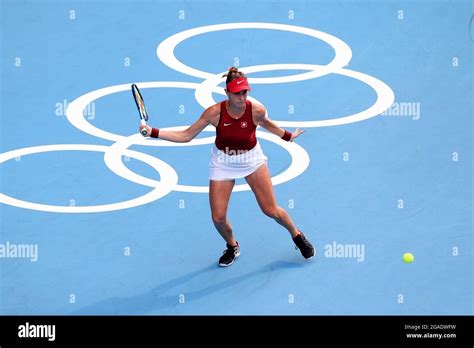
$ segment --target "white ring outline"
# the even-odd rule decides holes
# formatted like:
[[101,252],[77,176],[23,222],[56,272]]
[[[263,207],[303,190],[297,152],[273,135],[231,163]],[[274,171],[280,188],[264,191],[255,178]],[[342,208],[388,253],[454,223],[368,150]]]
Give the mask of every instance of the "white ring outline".
[[[171,192],[173,186],[177,183],[178,179],[177,175],[174,169],[166,163],[152,156],[131,150],[123,151],[123,155],[142,161],[153,167],[160,175],[161,180],[159,185],[155,185],[153,190],[137,198],[116,203],[92,206],[59,206],[35,203],[17,199],[0,192],[0,203],[2,203],[21,208],[46,212],[63,213],[93,213],[114,211],[124,209],[140,206],[154,201],[165,196]],[[47,145],[30,147],[14,150],[0,154],[0,164],[13,158],[38,153],[57,151],[87,151],[104,152],[109,151],[109,146],[79,144],[57,144],[53,145]],[[115,173],[120,175],[121,171],[121,167],[115,163],[112,164]]]
[[[99,128],[93,125],[84,117],[83,112],[87,105],[102,97],[107,96],[114,93],[126,91],[130,91],[131,83],[101,88],[87,93],[77,98],[70,103],[66,111],[66,115],[68,120],[73,126],[89,135],[106,140],[115,142],[127,137],[121,135],[109,132]],[[136,82],[137,86],[141,89],[152,88],[175,88],[196,89],[199,85],[198,83],[167,81],[156,81],[152,82]],[[141,139],[137,139],[137,145],[154,146],[191,146],[210,143],[212,140],[204,138],[194,139],[188,143],[173,143],[161,140],[145,138]],[[172,130],[180,130],[188,126],[179,126],[177,127],[170,127],[165,129]],[[131,117],[136,115],[129,115]]]
[[249,78],[249,83],[276,83],[301,81],[323,76],[331,73],[336,70],[345,66],[349,63],[352,57],[352,52],[350,47],[342,40],[332,35],[313,29],[304,27],[274,23],[248,22],[246,23],[230,23],[198,27],[180,32],[169,37],[164,40],[157,46],[156,53],[158,58],[166,65],[174,70],[190,76],[207,79],[212,78],[215,74],[199,70],[186,65],[177,59],[174,53],[176,46],[189,38],[206,33],[225,30],[248,29],[261,29],[278,30],[288,32],[293,32],[309,36],[323,41],[333,48],[335,52],[334,59],[322,69],[310,71],[306,73],[281,77],[259,78]]
[[[257,137],[270,141],[282,147],[289,152],[291,158],[291,162],[290,166],[276,176],[271,178],[273,185],[281,184],[291,180],[302,174],[308,168],[310,161],[309,156],[305,149],[296,143],[292,142],[287,142],[270,133],[259,131],[256,132]],[[111,146],[109,150],[104,153],[104,160],[109,169],[115,172],[117,167],[112,168],[109,164],[113,163],[119,167],[119,171],[118,175],[128,180],[144,186],[154,187],[162,182],[151,179],[142,176],[134,172],[124,165],[121,159],[122,153],[126,151],[128,147],[135,144],[138,137],[143,137],[139,134],[135,134],[120,140]],[[209,193],[209,186],[185,185],[176,184],[172,188],[173,191],[196,193]],[[239,184],[234,186],[233,191],[235,192],[252,190],[248,184]]]

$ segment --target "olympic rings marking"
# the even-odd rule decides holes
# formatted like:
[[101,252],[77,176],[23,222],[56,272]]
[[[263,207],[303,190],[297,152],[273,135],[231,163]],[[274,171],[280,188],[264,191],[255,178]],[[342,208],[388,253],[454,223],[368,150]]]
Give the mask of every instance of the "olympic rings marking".
[[[118,141],[107,150],[104,155],[104,160],[109,169],[115,172],[119,170],[119,175],[128,180],[144,186],[153,187],[164,183],[159,181],[150,179],[142,176],[132,171],[124,165],[121,159],[122,154],[130,146],[137,143],[137,138],[142,136],[139,134],[135,134]],[[306,150],[296,143],[287,143],[276,136],[269,133],[257,131],[257,137],[270,141],[281,146],[289,152],[292,160],[290,166],[283,172],[276,176],[271,178],[273,184],[276,185],[286,182],[295,178],[303,173],[309,165],[310,159]],[[177,184],[170,188],[170,190],[195,193],[209,193],[209,186],[203,186],[181,185]],[[245,184],[234,185],[233,191],[246,191],[250,190],[249,185]]]
[[[88,213],[107,212],[135,207],[152,202],[168,194],[179,179],[173,168],[166,163],[152,156],[131,150],[127,150],[121,154],[137,159],[150,165],[160,174],[161,182],[154,186],[153,190],[143,196],[133,199],[117,203],[92,206],[60,206],[41,204],[29,202],[11,197],[0,192],[0,203],[3,203],[21,208],[47,212],[64,213]],[[14,150],[0,154],[0,164],[13,158],[37,153],[57,151],[88,151],[105,152],[110,151],[109,147],[97,145],[71,144],[57,144],[31,147]],[[112,161],[109,164],[118,175],[124,176],[121,167]]]
[[[191,146],[213,143],[215,136],[195,139],[188,143],[173,143],[157,140],[143,139],[141,135],[123,136],[105,131],[90,124],[83,116],[83,111],[88,104],[99,98],[117,92],[129,90],[131,84],[122,84],[92,91],[78,98],[71,103],[66,112],[69,122],[77,128],[93,136],[117,142],[109,147],[94,145],[71,144],[40,146],[21,149],[0,154],[0,164],[12,158],[35,153],[53,151],[93,151],[104,152],[104,160],[108,168],[125,179],[154,188],[152,191],[138,198],[118,203],[94,206],[73,207],[57,206],[32,203],[16,199],[0,193],[0,202],[23,208],[51,212],[76,213],[103,212],[129,208],[149,203],[166,195],[172,190],[188,192],[208,192],[208,186],[198,186],[178,185],[178,175],[172,167],[155,157],[127,149],[134,144],[149,146]],[[270,23],[229,23],[195,28],[174,35],[164,40],[157,48],[158,58],[166,65],[185,74],[207,79],[200,83],[174,82],[170,81],[142,82],[137,84],[142,88],[181,88],[194,89],[196,99],[204,109],[214,104],[212,92],[225,95],[224,89],[218,86],[221,81],[221,75],[204,72],[185,65],[174,56],[174,48],[184,40],[200,34],[216,31],[236,29],[268,29],[294,32],[318,38],[329,44],[335,50],[335,57],[328,65],[304,64],[274,64],[240,68],[247,73],[275,70],[308,70],[309,72],[295,75],[267,78],[249,78],[250,82],[255,84],[268,83],[283,83],[306,80],[334,73],[358,79],[373,88],[377,94],[377,100],[372,106],[361,112],[340,118],[315,121],[276,121],[280,126],[299,127],[319,127],[339,125],[365,120],[379,114],[388,108],[394,101],[394,93],[385,83],[369,75],[343,68],[350,61],[352,54],[350,47],[343,41],[331,35],[308,28]],[[309,156],[303,148],[295,143],[288,143],[269,133],[257,131],[257,136],[282,146],[289,151],[292,158],[291,166],[282,173],[271,178],[274,185],[288,181],[302,174],[309,166]],[[160,174],[160,181],[143,177],[129,170],[122,162],[122,155],[132,157],[149,164]],[[242,191],[251,189],[246,184],[234,186],[234,191]],[[184,129],[189,126],[162,128],[172,130]],[[216,131],[212,126],[208,126],[203,131]],[[249,100],[259,102],[249,96]]]
[[[282,127],[323,127],[341,125],[362,121],[377,116],[392,105],[395,99],[394,94],[390,87],[381,81],[371,76],[355,71],[347,69],[340,69],[333,72],[333,73],[354,78],[370,86],[377,93],[377,98],[374,104],[366,110],[348,116],[325,120],[303,121],[284,121],[272,120]],[[201,83],[195,93],[196,100],[202,105],[212,105],[216,103],[212,96],[212,91],[216,90],[218,84],[221,79],[222,73],[219,73]],[[244,68],[249,73],[273,70],[318,70],[324,66],[309,64],[271,64],[273,65],[252,66]],[[280,83],[278,82],[267,82],[270,83]]]
[[335,56],[331,62],[326,65],[324,69],[313,70],[307,73],[286,76],[282,77],[260,78],[249,78],[249,83],[276,83],[301,81],[323,76],[347,65],[352,57],[352,52],[349,46],[342,40],[329,34],[309,28],[282,24],[270,23],[253,23],[233,23],[205,26],[191,29],[172,35],[160,43],[156,50],[157,57],[167,66],[181,73],[195,77],[207,79],[213,77],[214,73],[204,72],[186,65],[181,62],[175,57],[174,52],[176,46],[187,39],[198,35],[217,31],[239,29],[265,29],[285,31],[298,33],[319,39],[330,45],[335,51]]

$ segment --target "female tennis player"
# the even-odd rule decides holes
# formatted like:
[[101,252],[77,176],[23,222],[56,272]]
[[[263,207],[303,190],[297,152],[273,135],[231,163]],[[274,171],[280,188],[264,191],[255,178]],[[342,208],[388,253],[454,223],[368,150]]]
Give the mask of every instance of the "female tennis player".
[[209,123],[216,127],[216,136],[215,143],[211,151],[210,169],[209,176],[210,181],[209,194],[212,219],[215,227],[227,244],[227,248],[219,260],[219,265],[225,267],[232,265],[234,261],[240,254],[239,244],[235,238],[227,214],[229,200],[236,179],[245,178],[255,195],[258,203],[263,213],[272,218],[289,231],[296,246],[305,259],[312,258],[315,253],[314,248],[302,232],[298,230],[287,212],[277,205],[265,156],[256,137],[256,129],[258,125],[287,141],[292,141],[305,132],[297,129],[292,133],[279,127],[268,117],[264,106],[247,101],[247,92],[251,90],[246,75],[233,66],[226,74],[226,92],[228,99],[214,105],[205,110],[199,119],[187,129],[180,131],[173,131],[161,130],[145,125],[140,125],[140,131],[147,129],[144,136],[163,139],[174,142],[189,142],[199,134]]

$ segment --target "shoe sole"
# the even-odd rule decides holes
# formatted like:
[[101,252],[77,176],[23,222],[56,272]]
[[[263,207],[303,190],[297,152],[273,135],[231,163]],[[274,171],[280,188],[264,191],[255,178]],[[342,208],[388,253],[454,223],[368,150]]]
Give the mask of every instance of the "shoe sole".
[[219,263],[217,264],[221,267],[226,267],[230,266],[234,263],[235,259],[239,257],[240,255],[240,251],[236,254],[235,255],[235,256],[231,263],[227,264],[223,264]]
[[307,258],[305,256],[306,261],[307,260],[314,258],[316,255],[316,251],[313,252],[315,253],[311,256]]

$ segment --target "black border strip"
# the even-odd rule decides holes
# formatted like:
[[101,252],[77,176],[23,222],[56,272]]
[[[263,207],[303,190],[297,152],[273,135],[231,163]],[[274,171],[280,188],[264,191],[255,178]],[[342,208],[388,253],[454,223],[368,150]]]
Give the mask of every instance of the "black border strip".
[[[124,344],[134,346],[149,344],[155,345],[168,344],[221,344],[225,341],[229,344],[282,344],[288,346],[303,344],[313,346],[317,344],[334,345],[338,344],[387,345],[445,346],[456,347],[460,346],[473,347],[474,341],[473,316],[0,316],[0,348],[7,348],[17,346],[62,346],[74,344],[88,345],[115,345]],[[27,323],[37,325],[55,325],[56,340],[51,342],[46,338],[18,338],[19,327]],[[407,338],[407,334],[415,333],[432,335],[437,333],[455,335],[455,338]]]

